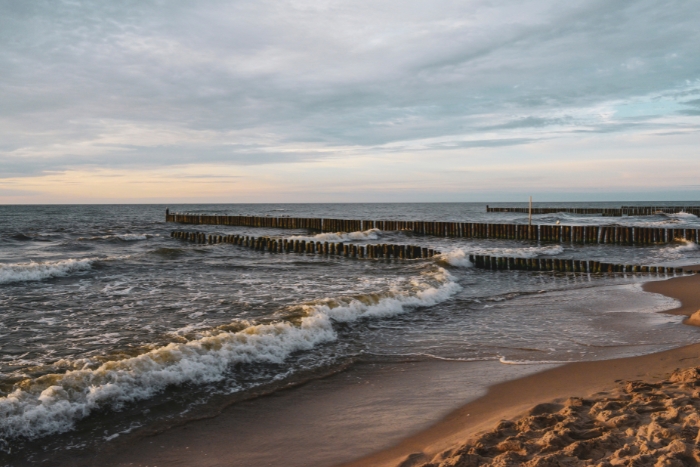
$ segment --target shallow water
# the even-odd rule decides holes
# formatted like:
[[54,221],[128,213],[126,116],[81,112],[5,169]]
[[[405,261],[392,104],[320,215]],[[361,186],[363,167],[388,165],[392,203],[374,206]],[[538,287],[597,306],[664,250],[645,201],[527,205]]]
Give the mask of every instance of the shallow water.
[[[679,318],[654,313],[675,306],[672,300],[641,292],[640,284],[650,276],[623,275],[600,277],[586,275],[476,270],[465,259],[472,253],[533,257],[546,256],[671,265],[700,263],[700,251],[694,243],[636,247],[605,245],[539,245],[522,241],[435,238],[400,232],[367,231],[348,234],[209,226],[179,226],[163,223],[165,206],[1,206],[0,211],[0,430],[5,456],[30,456],[35,451],[89,448],[109,441],[121,432],[200,413],[216,397],[238,395],[331,372],[354,362],[397,361],[404,359],[488,360],[514,365],[607,358],[647,353],[699,341],[695,329],[679,326]],[[264,253],[230,245],[196,245],[169,238],[169,230],[194,228],[208,232],[317,238],[326,241],[408,243],[434,247],[445,253],[431,260],[372,260]],[[527,215],[485,213],[484,204],[236,205],[170,206],[171,211],[354,218],[527,222]],[[594,223],[698,227],[698,217],[683,215],[614,218],[564,215],[535,216],[535,222]]]

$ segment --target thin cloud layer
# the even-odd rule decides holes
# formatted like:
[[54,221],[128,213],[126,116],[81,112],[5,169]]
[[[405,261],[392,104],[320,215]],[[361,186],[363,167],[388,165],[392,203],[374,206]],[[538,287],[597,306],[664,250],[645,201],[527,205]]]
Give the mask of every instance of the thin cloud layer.
[[[491,167],[467,183],[475,187],[511,171],[505,166],[545,149],[543,172],[524,177],[516,189],[570,175],[558,164],[572,152],[593,164],[608,145],[616,148],[616,159],[628,149],[652,161],[666,156],[636,149],[647,137],[661,140],[652,147],[671,147],[685,167],[693,167],[700,125],[700,60],[696,51],[700,38],[698,5],[688,1],[527,1],[289,1],[285,2],[177,1],[94,2],[89,1],[0,2],[0,189],[0,200],[25,199],[2,194],[21,193],[43,176],[43,194],[52,191],[46,177],[57,174],[123,171],[143,174],[161,168],[225,167],[253,183],[267,173],[292,171],[308,185],[303,168],[315,167],[352,186],[350,164],[360,174],[382,161],[400,161],[391,176],[408,179],[411,171],[424,166],[438,173],[451,170],[453,164],[478,166],[486,150]],[[426,189],[439,194],[442,181],[437,174]]]

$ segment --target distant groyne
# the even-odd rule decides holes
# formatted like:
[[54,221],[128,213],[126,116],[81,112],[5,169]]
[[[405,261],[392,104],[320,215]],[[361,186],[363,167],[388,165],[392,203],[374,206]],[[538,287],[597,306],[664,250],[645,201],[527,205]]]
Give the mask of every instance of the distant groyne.
[[[531,211],[533,215],[564,213],[587,215],[601,215],[605,217],[640,216],[647,216],[661,213],[666,214],[675,214],[684,212],[698,216],[700,216],[700,206],[622,206],[619,208],[588,208],[566,207],[533,207]],[[487,205],[486,212],[491,213],[522,213],[526,214],[530,213],[530,208],[526,207],[492,207]]]
[[684,269],[679,267],[653,266],[633,264],[620,264],[588,260],[582,260],[558,258],[536,258],[502,257],[483,255],[470,255],[469,260],[477,268],[497,270],[516,270],[539,271],[596,273],[646,273],[669,274],[684,274]]
[[374,229],[389,231],[408,231],[414,234],[444,237],[525,240],[541,242],[575,243],[580,244],[627,244],[634,245],[670,243],[676,241],[693,241],[700,244],[700,229],[639,227],[627,226],[588,226],[540,224],[536,225],[492,223],[474,223],[431,221],[362,220],[314,218],[235,216],[168,213],[165,221],[183,224],[288,229],[304,229],[325,232],[350,232]]

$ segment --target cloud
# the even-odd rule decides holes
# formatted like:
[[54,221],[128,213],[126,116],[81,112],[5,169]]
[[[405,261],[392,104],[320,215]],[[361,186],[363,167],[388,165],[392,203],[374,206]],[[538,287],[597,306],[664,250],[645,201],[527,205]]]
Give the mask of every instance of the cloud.
[[176,1],[82,2],[45,0],[33,2],[3,2],[0,11],[0,177],[34,177],[48,172],[107,168],[137,170],[199,164],[263,167],[273,164],[303,164],[412,150],[420,159],[429,150],[461,151],[465,160],[484,148],[502,148],[492,156],[508,161],[512,150],[538,141],[566,139],[574,147],[581,138],[665,132],[668,137],[698,125],[700,95],[699,14],[695,4],[678,0],[661,3],[647,0],[629,2],[529,0],[451,2],[387,1]]

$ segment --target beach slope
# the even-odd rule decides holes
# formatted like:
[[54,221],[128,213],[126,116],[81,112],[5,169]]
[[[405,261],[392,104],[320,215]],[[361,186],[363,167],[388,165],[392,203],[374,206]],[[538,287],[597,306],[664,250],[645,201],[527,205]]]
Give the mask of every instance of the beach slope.
[[[561,423],[585,424],[584,420],[593,423],[589,428],[600,430],[599,437],[612,436],[604,427],[609,427],[609,417],[633,418],[638,430],[646,430],[652,438],[660,433],[656,425],[652,426],[651,415],[640,415],[635,406],[660,398],[671,400],[661,416],[668,417],[690,398],[695,397],[695,367],[700,366],[700,343],[646,356],[599,361],[572,363],[519,379],[491,386],[486,395],[463,406],[432,427],[406,439],[394,447],[343,465],[344,467],[417,466],[489,465],[496,457],[501,456],[493,465],[517,465],[529,461],[536,465],[547,465],[557,448],[543,447],[547,442],[545,437],[558,446],[562,459],[572,453],[564,450],[579,442],[575,437],[553,441],[555,437],[561,435],[561,427],[533,432],[528,426],[541,415],[552,420],[561,418]],[[679,300],[681,305],[668,313],[690,316],[700,308],[700,274],[644,284],[647,292],[660,293]],[[623,444],[631,444],[629,456],[638,455],[642,438],[628,437]],[[511,438],[517,437],[522,432],[522,438],[510,444],[513,449],[509,451],[505,446],[495,447]],[[680,449],[680,444],[673,448],[658,450],[657,457],[673,457],[669,450]],[[614,413],[599,408],[613,400],[619,405]],[[685,430],[685,414],[673,430]],[[525,448],[528,443],[543,451],[538,454]],[[620,423],[618,435],[633,426]],[[694,409],[690,419],[697,419],[698,409]],[[616,444],[598,448],[612,450]],[[690,456],[681,461],[688,465]],[[590,439],[598,431],[587,434]],[[676,439],[668,431],[670,441]],[[478,452],[485,454],[479,461]],[[683,440],[691,435],[685,432]],[[693,456],[685,450],[683,455]]]

